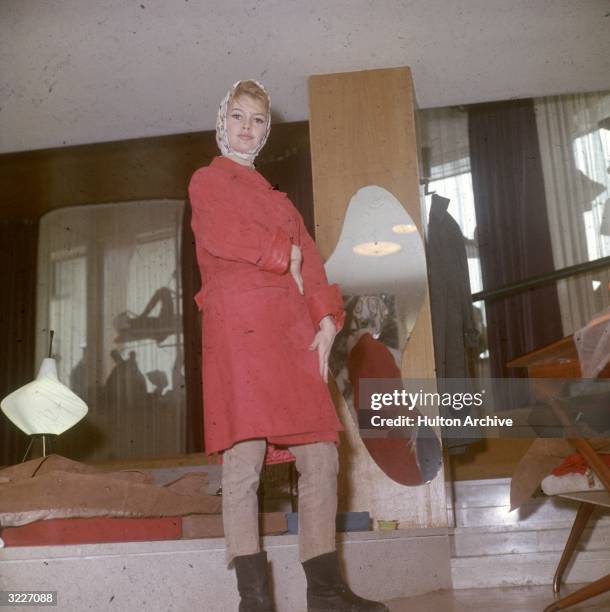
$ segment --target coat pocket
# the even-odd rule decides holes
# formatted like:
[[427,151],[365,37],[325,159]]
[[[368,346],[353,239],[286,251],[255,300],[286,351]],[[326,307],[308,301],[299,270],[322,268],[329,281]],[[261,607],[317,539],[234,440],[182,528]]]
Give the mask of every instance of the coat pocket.
[[287,306],[282,318],[283,335],[291,348],[299,350],[308,350],[309,346],[313,340],[317,330],[315,328],[310,318],[305,299],[295,291],[291,293],[290,297],[287,301]]

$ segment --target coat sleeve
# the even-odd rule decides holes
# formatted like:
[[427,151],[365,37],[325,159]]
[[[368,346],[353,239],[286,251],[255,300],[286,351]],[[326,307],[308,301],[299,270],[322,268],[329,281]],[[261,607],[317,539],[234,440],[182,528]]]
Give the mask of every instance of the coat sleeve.
[[326,275],[322,258],[316,245],[304,225],[301,215],[297,212],[299,229],[298,237],[303,259],[301,272],[303,277],[305,298],[312,321],[317,328],[321,319],[327,315],[332,315],[338,332],[343,327],[345,316],[343,305],[343,298],[337,284],[329,284]]
[[228,185],[207,168],[200,168],[192,177],[189,186],[189,194],[192,210],[192,227],[197,243],[211,254],[222,259],[254,264],[265,271],[281,274],[286,272],[290,261],[291,241],[287,234],[279,227],[273,232],[264,225],[247,216],[236,202],[227,195]]

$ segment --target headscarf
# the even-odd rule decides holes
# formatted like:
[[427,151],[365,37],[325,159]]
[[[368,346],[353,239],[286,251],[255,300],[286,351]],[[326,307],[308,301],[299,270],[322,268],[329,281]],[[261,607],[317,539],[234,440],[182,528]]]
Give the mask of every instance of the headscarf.
[[[252,162],[255,158],[266,142],[270,129],[270,108],[267,114],[267,121],[265,133],[257,147],[253,150],[247,153],[236,152],[231,147],[229,141],[226,127],[229,102],[232,98],[237,86],[242,82],[241,80],[234,83],[221,102],[217,115],[216,130],[216,141],[219,148],[223,155],[233,155],[242,159]],[[267,96],[268,100],[270,101],[269,95],[262,84],[254,79],[249,79],[260,87]]]

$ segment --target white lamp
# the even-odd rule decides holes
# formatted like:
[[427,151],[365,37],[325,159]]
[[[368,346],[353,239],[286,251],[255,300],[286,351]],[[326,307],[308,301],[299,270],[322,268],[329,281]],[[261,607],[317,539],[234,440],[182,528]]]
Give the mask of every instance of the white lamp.
[[[11,393],[0,402],[0,408],[7,418],[22,431],[32,437],[22,461],[26,459],[35,437],[42,437],[43,447],[43,456],[46,456],[46,437],[50,435],[60,435],[80,421],[88,413],[88,408],[84,401],[58,380],[56,359],[49,357],[43,360],[36,379]],[[51,344],[53,334],[51,331]]]

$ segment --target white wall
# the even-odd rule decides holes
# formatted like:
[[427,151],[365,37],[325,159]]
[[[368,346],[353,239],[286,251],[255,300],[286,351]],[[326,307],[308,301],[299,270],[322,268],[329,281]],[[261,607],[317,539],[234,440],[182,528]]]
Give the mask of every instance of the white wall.
[[314,74],[404,65],[412,66],[419,106],[430,107],[536,95],[610,89],[610,2],[604,0],[175,0],[0,0],[0,152],[14,151],[212,129],[218,103],[230,85],[239,78],[258,77],[268,86],[280,121],[304,120],[308,117],[306,76]]

